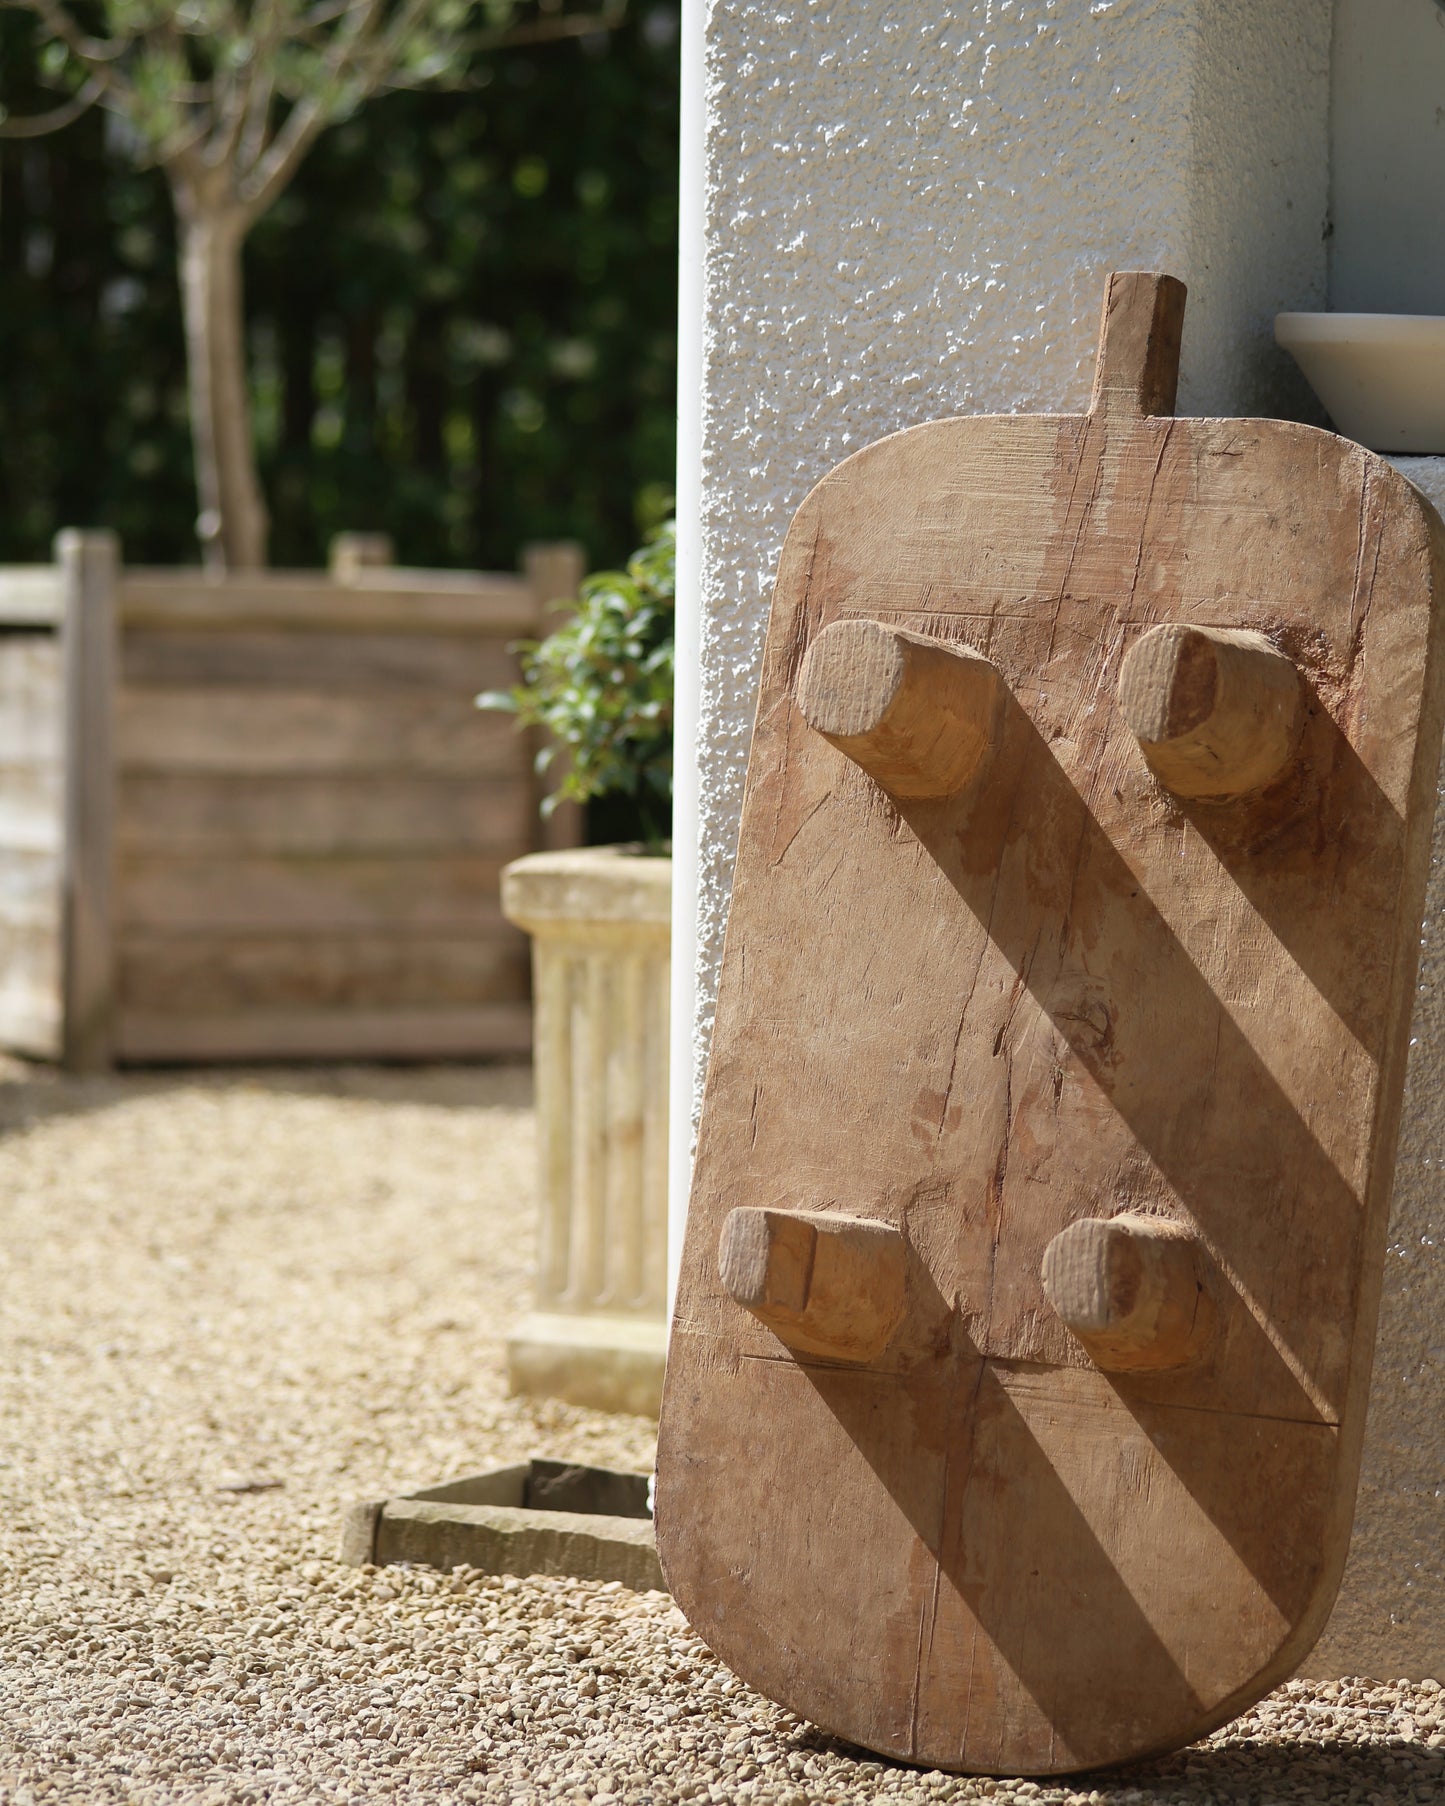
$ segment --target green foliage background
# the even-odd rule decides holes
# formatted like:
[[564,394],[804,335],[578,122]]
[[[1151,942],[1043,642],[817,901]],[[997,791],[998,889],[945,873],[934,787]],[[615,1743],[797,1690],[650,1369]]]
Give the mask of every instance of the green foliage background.
[[[377,100],[321,138],[291,189],[248,241],[246,273],[258,444],[277,565],[318,565],[337,530],[390,531],[403,563],[509,569],[527,539],[579,537],[592,566],[620,564],[671,490],[674,439],[678,6],[636,0],[626,23],[608,36],[494,53],[475,71],[480,91],[397,94]],[[95,112],[50,139],[0,142],[0,561],[43,559],[59,526],[114,526],[133,562],[193,562],[197,555],[173,224],[162,175],[133,169],[113,126]],[[30,18],[0,10],[0,97],[16,112],[44,110],[55,96],[37,88]]]
[[477,704],[516,713],[521,723],[546,728],[550,737],[538,760],[539,770],[560,766],[560,782],[543,803],[544,814],[565,798],[592,805],[606,799],[629,811],[630,831],[658,850],[670,832],[672,787],[676,544],[675,520],[664,521],[620,571],[596,572],[585,580],[577,612],[544,639],[521,646],[523,682],[506,691],[483,692]]

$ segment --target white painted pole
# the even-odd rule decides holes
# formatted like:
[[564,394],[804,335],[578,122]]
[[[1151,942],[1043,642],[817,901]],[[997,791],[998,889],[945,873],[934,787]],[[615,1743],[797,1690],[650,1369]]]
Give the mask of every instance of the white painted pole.
[[706,0],[683,0],[681,32],[681,91],[677,447],[677,559],[674,799],[673,803],[669,1140],[668,1305],[670,1319],[675,1296],[692,1166],[698,874],[698,786],[697,749],[701,662],[701,559],[705,86],[704,44]]

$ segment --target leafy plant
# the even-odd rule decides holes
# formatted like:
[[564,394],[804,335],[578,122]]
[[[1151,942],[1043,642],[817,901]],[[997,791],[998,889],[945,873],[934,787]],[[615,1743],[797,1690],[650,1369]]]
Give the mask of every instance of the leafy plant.
[[567,758],[559,784],[541,805],[547,814],[565,799],[582,803],[608,795],[625,795],[635,802],[650,851],[660,851],[670,828],[674,658],[675,521],[666,520],[620,571],[599,572],[585,579],[573,618],[543,640],[519,644],[524,681],[509,690],[485,692],[476,699],[479,707],[511,711],[521,726],[541,726],[551,737],[538,756],[538,770],[547,770],[561,754]]

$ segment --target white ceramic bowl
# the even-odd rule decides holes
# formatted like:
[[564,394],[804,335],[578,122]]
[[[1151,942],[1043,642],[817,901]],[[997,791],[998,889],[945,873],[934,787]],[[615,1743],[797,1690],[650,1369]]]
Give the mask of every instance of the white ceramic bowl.
[[1340,432],[1377,451],[1417,454],[1445,454],[1445,316],[1288,312],[1275,316],[1275,341],[1292,354]]

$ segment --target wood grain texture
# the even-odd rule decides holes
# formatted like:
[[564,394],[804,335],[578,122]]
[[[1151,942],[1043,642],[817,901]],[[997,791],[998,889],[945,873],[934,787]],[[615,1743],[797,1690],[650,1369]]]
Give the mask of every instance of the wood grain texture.
[[114,707],[117,677],[119,541],[114,533],[66,531],[57,536],[56,553],[64,584],[65,603],[60,632],[63,697],[64,799],[62,869],[62,1063],[72,1071],[99,1071],[111,1064],[113,1032]]
[[1175,405],[1186,298],[1185,285],[1173,277],[1152,272],[1115,272],[1107,279],[1090,412],[1127,418],[1173,415]]
[[[1177,1747],[1224,1721],[1295,1670],[1328,1615],[1348,1544],[1380,1279],[1441,733],[1445,529],[1403,477],[1360,446],[1294,423],[1164,419],[1156,284],[1130,370],[1111,329],[1099,408],[1085,416],[948,419],[900,433],[851,457],[804,501],[784,543],[770,620],[660,1428],[656,1525],[668,1583],[699,1634],[748,1681],[832,1732],[910,1761],[967,1771],[1061,1773]],[[795,689],[809,645],[833,622],[862,617],[979,650],[1008,685],[990,780],[954,800],[898,802],[805,723]],[[1121,661],[1140,636],[1164,621],[1263,634],[1302,672],[1306,712],[1297,755],[1277,784],[1230,803],[1181,800],[1160,789],[1117,702]],[[864,1215],[904,1235],[907,1306],[883,1354],[852,1368],[793,1352],[726,1291],[716,1253],[729,1211],[745,1207]],[[1050,1306],[1040,1273],[1046,1249],[1072,1223],[1135,1212],[1162,1217],[1197,1239],[1219,1316],[1208,1357],[1166,1373],[1103,1373]]]

